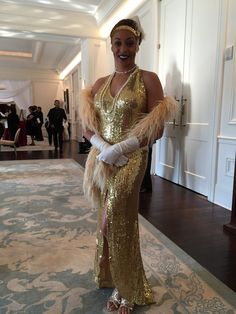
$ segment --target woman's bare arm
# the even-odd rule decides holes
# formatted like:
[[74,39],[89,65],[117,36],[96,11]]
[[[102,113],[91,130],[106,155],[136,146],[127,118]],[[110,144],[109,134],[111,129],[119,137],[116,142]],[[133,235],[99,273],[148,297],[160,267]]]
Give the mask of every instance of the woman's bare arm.
[[[148,113],[152,111],[153,108],[158,105],[158,102],[164,99],[163,89],[160,81],[156,73],[147,71],[143,71],[143,78],[145,86],[147,93],[147,104],[146,109]],[[157,133],[157,139],[161,138],[163,134],[164,128]]]
[[163,100],[164,97],[163,92],[162,86],[160,81],[156,73],[147,71],[143,71],[143,78],[145,86],[147,93],[147,112],[150,112],[157,104],[158,106],[158,101]]

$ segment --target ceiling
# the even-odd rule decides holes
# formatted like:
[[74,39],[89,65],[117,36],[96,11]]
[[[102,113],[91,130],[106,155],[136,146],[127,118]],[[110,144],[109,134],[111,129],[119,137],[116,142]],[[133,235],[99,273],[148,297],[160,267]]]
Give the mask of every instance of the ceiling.
[[[50,70],[61,72],[64,68],[80,50],[80,46],[81,38],[88,37],[99,37],[98,28],[116,7],[121,4],[124,0],[0,0],[0,67],[11,67]],[[27,53],[23,56],[20,56],[8,55],[16,52]]]

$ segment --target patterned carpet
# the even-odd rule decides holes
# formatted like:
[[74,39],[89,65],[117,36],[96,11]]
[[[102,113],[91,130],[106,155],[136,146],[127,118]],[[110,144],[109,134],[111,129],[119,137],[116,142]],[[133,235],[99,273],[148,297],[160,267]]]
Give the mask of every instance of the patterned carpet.
[[[1,185],[0,194],[0,314],[25,313],[36,314],[43,313],[52,314],[69,313],[94,314],[107,313],[105,309],[106,299],[111,293],[110,289],[104,289],[98,290],[94,284],[92,271],[95,246],[96,212],[91,209],[83,196],[82,187],[83,170],[77,163],[70,159],[56,160],[6,161],[0,162]],[[154,291],[156,304],[144,307],[136,307],[134,313],[154,314],[178,314],[182,313],[221,314],[229,314],[236,313],[236,294],[225,286],[144,219],[140,215],[141,248],[146,272]]]

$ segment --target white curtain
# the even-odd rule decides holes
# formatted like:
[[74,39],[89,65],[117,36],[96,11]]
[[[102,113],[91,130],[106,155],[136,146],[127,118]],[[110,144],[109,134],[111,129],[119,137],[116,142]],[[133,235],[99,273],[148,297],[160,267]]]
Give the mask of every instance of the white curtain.
[[0,80],[0,102],[7,102],[14,101],[19,108],[25,110],[27,110],[30,105],[32,105],[32,90],[31,81],[20,81],[4,80]]

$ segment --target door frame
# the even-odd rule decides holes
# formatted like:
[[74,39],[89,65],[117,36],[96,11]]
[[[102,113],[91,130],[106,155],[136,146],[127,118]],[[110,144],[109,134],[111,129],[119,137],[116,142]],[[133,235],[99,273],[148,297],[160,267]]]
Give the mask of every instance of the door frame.
[[215,74],[216,79],[215,82],[215,105],[216,103],[215,110],[213,120],[213,125],[212,136],[213,140],[212,142],[211,149],[212,153],[211,154],[212,159],[209,181],[208,196],[208,200],[214,203],[215,197],[215,188],[217,176],[218,147],[218,137],[220,130],[220,125],[222,105],[223,87],[222,89],[223,84],[224,64],[224,53],[226,36],[227,24],[227,16],[228,12],[227,5],[228,0],[223,0],[225,1],[220,1],[219,8],[219,12],[220,18],[219,16],[218,34],[219,34],[218,38],[217,61],[216,69]]

